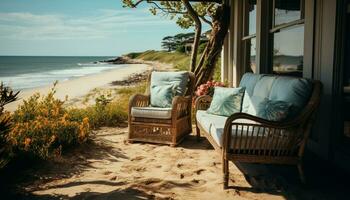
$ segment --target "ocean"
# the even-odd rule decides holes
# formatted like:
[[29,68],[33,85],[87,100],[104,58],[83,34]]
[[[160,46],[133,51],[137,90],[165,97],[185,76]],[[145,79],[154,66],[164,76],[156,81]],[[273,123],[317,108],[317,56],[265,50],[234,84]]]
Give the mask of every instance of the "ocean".
[[14,91],[29,89],[49,85],[56,81],[64,81],[70,79],[102,72],[108,70],[128,66],[126,65],[119,65],[97,62],[99,61],[111,59],[113,57],[76,57],[42,56],[0,56],[0,81],[4,83],[6,86],[10,86]]

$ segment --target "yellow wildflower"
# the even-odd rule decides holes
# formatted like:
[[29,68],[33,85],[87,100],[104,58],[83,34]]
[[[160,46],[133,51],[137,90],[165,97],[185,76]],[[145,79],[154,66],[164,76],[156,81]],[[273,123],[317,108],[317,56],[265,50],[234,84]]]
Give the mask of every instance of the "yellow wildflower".
[[24,145],[25,145],[25,149],[28,149],[30,145],[32,140],[29,138],[25,138]]

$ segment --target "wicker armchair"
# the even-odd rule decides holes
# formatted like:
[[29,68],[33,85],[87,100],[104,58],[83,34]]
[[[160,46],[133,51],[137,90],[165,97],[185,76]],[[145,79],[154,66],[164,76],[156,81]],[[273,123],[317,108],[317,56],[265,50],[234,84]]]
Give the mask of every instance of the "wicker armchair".
[[[319,81],[313,81],[313,88],[311,96],[307,104],[298,116],[293,119],[282,122],[269,121],[255,116],[244,113],[236,113],[227,118],[224,124],[223,135],[223,142],[221,146],[216,142],[210,133],[196,120],[196,127],[197,137],[199,138],[201,134],[205,136],[217,152],[222,156],[223,166],[223,177],[224,189],[228,189],[229,171],[229,161],[236,161],[246,163],[280,164],[297,165],[299,172],[301,181],[305,182],[302,164],[302,158],[304,153],[304,149],[315,117],[315,112],[319,104],[322,85]],[[208,109],[212,98],[209,96],[201,96],[196,101],[195,111]],[[249,134],[244,134],[245,130]]]
[[150,86],[151,74],[149,75],[148,80],[148,85],[147,89],[146,94],[138,94],[134,95],[130,98],[129,105],[129,116],[128,120],[129,128],[128,140],[131,144],[136,141],[140,142],[159,143],[163,144],[167,144],[173,147],[180,143],[184,137],[192,132],[191,118],[192,96],[194,89],[194,82],[195,78],[193,73],[189,72],[189,78],[186,91],[185,96],[175,96],[172,102],[172,106],[170,109],[171,114],[171,118],[167,119],[163,119],[146,117],[133,117],[131,111],[133,107],[150,107],[150,99],[149,90]]

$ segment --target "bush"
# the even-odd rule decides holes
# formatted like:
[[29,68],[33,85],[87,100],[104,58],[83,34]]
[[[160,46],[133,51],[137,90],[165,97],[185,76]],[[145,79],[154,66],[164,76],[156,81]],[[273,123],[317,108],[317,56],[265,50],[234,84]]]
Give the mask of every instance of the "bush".
[[60,154],[62,149],[63,148],[70,145],[86,141],[90,131],[89,123],[89,119],[85,118],[79,122],[74,120],[63,106],[64,101],[54,98],[55,90],[54,86],[47,96],[40,97],[42,96],[39,94],[35,94],[28,99],[23,101],[23,102],[13,114],[12,118],[14,125],[9,134],[9,140],[11,143],[17,150],[25,152],[44,159]]
[[12,127],[12,125],[11,116],[9,112],[4,112],[4,107],[5,105],[14,101],[17,100],[17,95],[18,97],[19,92],[13,92],[11,88],[4,86],[3,83],[0,83],[0,169],[7,165],[7,164],[11,159],[13,155],[11,145],[9,145],[7,141],[8,135]]
[[132,59],[133,59],[137,57],[143,53],[139,52],[133,52],[131,53],[124,55],[128,57]]
[[186,50],[184,45],[179,45],[178,47],[177,45],[176,52],[181,53],[185,53]]

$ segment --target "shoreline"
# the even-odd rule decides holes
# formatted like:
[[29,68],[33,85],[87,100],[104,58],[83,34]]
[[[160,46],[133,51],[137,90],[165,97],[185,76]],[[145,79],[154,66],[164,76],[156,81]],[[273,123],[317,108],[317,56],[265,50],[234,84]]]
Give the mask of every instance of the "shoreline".
[[[123,81],[128,79],[131,75],[136,74],[140,74],[152,69],[153,67],[149,64],[138,62],[141,64],[127,64],[129,66],[108,70],[98,73],[67,80],[59,82],[56,86],[56,92],[55,97],[61,100],[65,100],[68,95],[68,102],[76,98],[81,97],[87,94],[92,90],[96,88],[110,87],[112,82],[117,81]],[[5,106],[5,110],[11,112],[15,111],[20,104],[31,96],[36,93],[40,93],[42,95],[46,95],[50,90],[53,86],[53,82],[52,84],[36,88],[23,90],[19,93],[18,100],[9,104]]]

